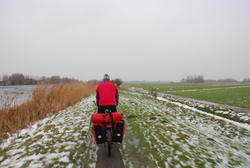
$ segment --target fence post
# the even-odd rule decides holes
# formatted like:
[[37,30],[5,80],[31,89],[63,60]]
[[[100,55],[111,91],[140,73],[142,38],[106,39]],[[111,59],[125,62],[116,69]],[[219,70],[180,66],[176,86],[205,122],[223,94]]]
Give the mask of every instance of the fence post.
[[157,98],[157,88],[152,88],[151,94],[156,98]]

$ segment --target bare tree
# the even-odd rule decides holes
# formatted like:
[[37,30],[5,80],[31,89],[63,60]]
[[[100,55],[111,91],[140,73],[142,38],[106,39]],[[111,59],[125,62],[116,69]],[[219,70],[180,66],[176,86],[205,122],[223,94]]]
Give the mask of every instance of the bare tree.
[[19,73],[16,73],[12,74],[9,78],[11,82],[11,84],[15,85],[19,85],[24,84],[24,82],[25,78],[23,74]]
[[61,81],[61,80],[60,76],[52,76],[50,80],[52,84],[53,83],[60,83]]
[[34,77],[26,75],[25,78],[24,84],[37,84],[37,82],[34,78]]
[[180,82],[182,83],[186,83],[186,79],[182,78]]
[[204,79],[203,75],[198,75],[196,78],[196,82],[199,83],[204,83]]
[[186,79],[182,78],[181,81],[183,83],[204,83],[204,79],[203,75],[201,75],[195,76],[197,75],[194,76],[188,75]]
[[242,82],[245,83],[250,83],[250,78],[245,78],[245,80],[244,78]]
[[114,80],[114,83],[118,86],[116,87],[120,87],[123,82],[122,80],[117,78],[117,79]]
[[9,76],[8,75],[4,75],[3,77],[3,81],[6,82],[9,80]]
[[44,76],[42,76],[40,80],[42,81],[46,81],[46,77]]

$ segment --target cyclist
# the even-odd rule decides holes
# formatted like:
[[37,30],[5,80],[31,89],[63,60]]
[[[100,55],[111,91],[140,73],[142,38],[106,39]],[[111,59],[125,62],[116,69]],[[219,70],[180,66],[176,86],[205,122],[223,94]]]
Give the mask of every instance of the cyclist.
[[98,85],[96,91],[96,101],[98,108],[98,113],[105,113],[105,109],[110,109],[112,113],[113,112],[117,112],[116,106],[118,105],[119,101],[119,93],[118,89],[116,85],[110,82],[110,78],[108,74],[105,74],[103,80],[103,82]]

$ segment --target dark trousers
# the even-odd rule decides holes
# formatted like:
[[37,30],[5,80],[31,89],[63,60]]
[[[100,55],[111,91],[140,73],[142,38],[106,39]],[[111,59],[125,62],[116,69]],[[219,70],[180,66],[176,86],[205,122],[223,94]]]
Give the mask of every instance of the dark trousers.
[[108,105],[110,106],[98,106],[98,113],[105,113],[106,108],[107,109],[110,109],[112,113],[113,112],[117,112],[116,106],[112,105]]

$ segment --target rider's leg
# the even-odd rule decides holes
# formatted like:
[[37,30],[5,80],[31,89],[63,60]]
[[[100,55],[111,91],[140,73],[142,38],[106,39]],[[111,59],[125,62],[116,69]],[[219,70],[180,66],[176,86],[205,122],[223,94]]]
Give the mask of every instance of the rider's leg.
[[106,106],[107,108],[111,110],[111,112],[117,112],[116,106],[110,105],[111,106]]
[[111,111],[112,112],[117,112],[117,110],[116,106],[112,106]]
[[98,113],[105,113],[105,109],[107,109],[103,106],[98,106]]

